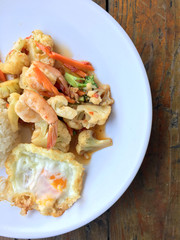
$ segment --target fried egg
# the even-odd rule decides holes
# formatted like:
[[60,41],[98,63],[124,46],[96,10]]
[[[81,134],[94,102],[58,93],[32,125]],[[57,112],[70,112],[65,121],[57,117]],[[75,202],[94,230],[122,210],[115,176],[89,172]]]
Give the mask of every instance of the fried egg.
[[0,178],[1,193],[0,194],[0,200],[9,200],[12,204],[21,208],[21,214],[24,215],[30,210],[35,209],[44,215],[51,215],[57,217],[61,215],[75,202],[79,199],[82,187],[83,175],[84,170],[82,165],[75,161],[75,156],[71,153],[66,153],[56,150],[48,150],[44,148],[38,147],[32,144],[19,144],[11,153],[6,162],[6,171],[9,177],[5,180]]

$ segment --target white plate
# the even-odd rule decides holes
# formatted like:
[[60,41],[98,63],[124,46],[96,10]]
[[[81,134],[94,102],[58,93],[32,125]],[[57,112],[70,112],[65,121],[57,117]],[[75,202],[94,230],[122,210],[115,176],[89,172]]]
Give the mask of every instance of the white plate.
[[0,202],[0,235],[3,236],[17,238],[42,238],[62,234],[80,227],[95,219],[115,203],[128,187],[135,176],[141,164],[145,154],[150,135],[152,116],[151,94],[147,77],[143,64],[133,44],[127,35],[114,19],[101,8],[90,0],[48,0],[30,1],[18,0],[14,1],[8,0],[0,0],[1,11],[0,18],[0,48],[3,58],[12,47],[12,43],[20,37],[28,37],[33,29],[40,29],[46,33],[51,34],[57,43],[65,45],[71,50],[75,59],[82,59],[90,61],[96,69],[96,73],[99,79],[104,83],[110,84],[115,102],[111,116],[107,126],[107,135],[113,138],[114,145],[98,152],[94,154],[90,163],[86,169],[87,173],[81,199],[61,217],[57,218],[41,216],[38,212],[33,212],[24,217],[19,214],[19,209],[15,207],[11,207],[9,203]]

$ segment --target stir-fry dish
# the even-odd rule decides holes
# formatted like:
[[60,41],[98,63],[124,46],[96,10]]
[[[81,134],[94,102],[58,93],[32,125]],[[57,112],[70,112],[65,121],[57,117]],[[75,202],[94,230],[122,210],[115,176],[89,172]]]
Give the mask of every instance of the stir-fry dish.
[[[94,68],[90,62],[86,61],[80,61],[69,58],[58,53],[53,50],[54,46],[52,37],[39,30],[34,30],[32,34],[24,39],[19,39],[8,54],[5,61],[0,63],[0,167],[5,167],[8,178],[0,177],[0,200],[7,200],[13,205],[21,208],[21,214],[26,215],[29,210],[38,210],[42,215],[60,216],[80,198],[82,187],[84,170],[82,162],[79,161],[80,158],[89,159],[91,153],[101,149],[112,145],[112,139],[108,138],[99,139],[97,133],[97,126],[104,126],[111,112],[111,106],[114,101],[111,97],[110,86],[106,85],[97,82],[94,75]],[[24,125],[31,130],[31,142],[26,142],[22,141],[24,133],[23,130]]]

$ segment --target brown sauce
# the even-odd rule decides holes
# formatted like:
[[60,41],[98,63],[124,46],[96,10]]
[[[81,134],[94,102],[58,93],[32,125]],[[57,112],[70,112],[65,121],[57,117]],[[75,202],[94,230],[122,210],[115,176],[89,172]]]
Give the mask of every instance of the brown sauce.
[[105,129],[106,125],[105,124],[100,126],[98,125],[97,125],[93,128],[94,130],[94,135],[98,140],[102,140],[107,138]]
[[78,142],[78,135],[74,135],[76,136],[73,136],[71,141],[70,146],[69,152],[71,152],[75,155],[75,159],[79,162],[83,164],[88,164],[91,158],[91,156],[88,157],[90,158],[85,158],[84,155],[81,156],[77,154],[76,150],[76,146]]
[[[75,159],[82,164],[88,165],[90,161],[92,156],[92,154],[95,152],[87,153],[84,155],[78,155],[76,151],[76,146],[78,142],[78,134],[74,135],[76,136],[72,136],[72,140],[71,140],[69,152],[71,152],[75,155]],[[31,137],[34,130],[34,124],[28,124],[23,122],[19,125],[20,127],[20,131],[21,143],[31,143]],[[107,138],[105,129],[105,125],[100,126],[98,125],[90,129],[94,131],[94,137],[100,140]]]
[[61,43],[61,45],[55,44],[54,47],[54,51],[58,53],[63,55],[64,56],[71,58],[73,57],[73,54],[72,53],[66,45],[62,45]]
[[[89,163],[91,159],[92,155],[95,152],[87,153],[84,155],[86,156],[82,155],[81,156],[77,154],[76,150],[76,146],[78,142],[78,134],[74,136],[73,136],[71,141],[70,146],[69,152],[72,152],[75,156],[76,160],[81,163],[86,165],[89,164]],[[105,125],[100,126],[98,125],[97,125],[94,127],[90,129],[93,130],[94,134],[94,137],[98,139],[99,140],[101,140],[107,138],[105,129]]]
[[31,137],[34,130],[34,124],[28,123],[24,123],[26,122],[21,121],[21,124],[19,124],[20,129],[20,133],[21,143],[31,143]]

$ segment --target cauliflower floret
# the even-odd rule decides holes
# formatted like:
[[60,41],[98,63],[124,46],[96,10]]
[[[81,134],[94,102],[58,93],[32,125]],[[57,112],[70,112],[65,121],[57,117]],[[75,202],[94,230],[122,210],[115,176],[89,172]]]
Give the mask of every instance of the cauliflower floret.
[[18,131],[18,120],[19,118],[15,111],[15,106],[18,100],[19,100],[20,94],[16,93],[11,93],[9,98],[8,99],[9,104],[8,109],[8,118],[10,122],[12,131],[14,132]]
[[28,56],[24,53],[21,52],[22,49],[26,47],[27,42],[26,39],[23,39],[19,38],[17,42],[14,45],[12,49],[8,55],[7,55],[5,63],[0,63],[0,70],[5,73],[10,74],[14,74],[19,75],[22,71],[23,66],[29,66],[30,64],[30,62]]
[[101,125],[105,124],[105,123],[109,116],[111,112],[111,107],[109,106],[102,106],[84,105],[79,105],[77,108],[77,112],[84,112],[85,116],[85,118],[82,123],[85,128],[89,129],[91,127],[95,126],[97,123],[97,125]]
[[55,110],[62,107],[63,106],[67,106],[68,104],[68,103],[67,99],[63,96],[54,96],[56,97],[52,97],[48,99],[48,103],[51,105],[54,110]]
[[14,74],[18,75],[22,72],[22,68],[25,66],[29,66],[30,63],[29,60],[28,56],[24,53],[19,52],[21,51],[16,50],[12,50],[8,56],[7,57],[5,62],[3,63],[0,62],[0,69],[3,73],[10,74]]
[[93,87],[92,83],[87,83],[86,88],[87,91],[91,91],[93,88]]
[[64,118],[63,120],[66,122],[69,127],[73,129],[80,130],[83,128],[82,122],[75,119],[73,120],[69,120]]
[[57,115],[66,119],[72,120],[72,119],[76,117],[77,113],[78,112],[74,109],[68,106],[67,107],[68,103],[68,102],[66,98],[62,96],[54,96],[56,97],[52,97],[47,100],[47,101],[52,107],[55,111]]
[[87,96],[90,97],[89,102],[94,103],[92,104],[99,105],[102,101],[101,97],[98,93],[98,90],[90,90],[92,91],[88,91]]
[[101,89],[103,90],[101,95],[102,101],[100,105],[104,106],[107,105],[112,105],[114,103],[114,99],[111,98],[110,86],[105,84],[103,84],[100,89]]
[[90,97],[89,102],[90,102],[96,105],[103,105],[101,106],[112,105],[114,102],[115,101],[111,98],[110,87],[111,86],[103,84],[100,88],[94,90],[88,91],[87,96]]
[[86,152],[91,152],[102,149],[103,148],[107,147],[112,146],[112,140],[111,138],[107,138],[102,140],[99,140],[94,137],[93,136],[93,131],[91,130],[85,130],[81,132],[78,137],[78,143],[76,147],[76,150],[79,155],[83,155]]
[[22,70],[22,72],[20,76],[19,86],[23,89],[26,89],[28,86],[27,80],[28,70],[31,69],[27,67],[23,67]]
[[[58,120],[58,135],[56,143],[54,147],[54,149],[58,149],[64,152],[68,152],[71,139],[71,136],[66,126],[62,121]],[[47,122],[43,121],[40,122],[36,123],[35,124],[35,129],[34,131],[31,139],[32,143],[38,146],[46,148],[47,146],[48,127],[48,126]]]
[[0,98],[5,98],[9,97],[11,93],[15,92],[20,93],[21,91],[20,87],[19,86],[19,78],[11,80],[4,82],[0,83]]
[[95,126],[96,124],[99,125],[104,125],[107,120],[111,112],[111,107],[109,106],[96,106],[88,104],[86,105],[79,105],[77,108],[77,115],[74,119],[70,120],[64,119],[64,120],[68,125],[70,127],[78,130],[83,128],[83,127],[88,129]]
[[5,189],[7,189],[6,186],[7,188],[6,182],[6,178],[4,177],[0,177],[0,193],[1,191],[0,197],[0,201],[1,201],[5,200],[5,196],[6,194]]
[[19,38],[18,41],[17,40],[13,46],[12,50],[22,51],[22,49],[27,47],[27,41],[28,40],[24,39]]
[[78,112],[74,109],[68,106],[64,106],[60,108],[55,110],[56,114],[61,117],[71,120],[75,117],[76,117],[77,113]]
[[44,63],[49,64],[53,66],[54,64],[54,59],[50,58],[47,54],[41,51],[36,45],[35,41],[36,41],[42,44],[51,48],[52,51],[53,47],[53,40],[50,35],[47,35],[43,33],[43,32],[39,30],[36,30],[31,33],[33,33],[31,37],[28,39],[27,44],[27,48],[29,52],[29,55],[30,61],[40,61]]

